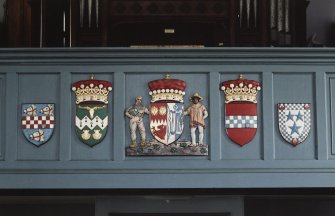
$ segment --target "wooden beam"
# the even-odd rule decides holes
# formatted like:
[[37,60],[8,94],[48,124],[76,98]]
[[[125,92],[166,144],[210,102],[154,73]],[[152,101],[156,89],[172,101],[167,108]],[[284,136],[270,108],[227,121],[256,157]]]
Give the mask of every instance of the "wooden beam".
[[23,1],[21,0],[9,0],[11,1],[7,1],[8,11],[7,25],[8,33],[8,47],[22,47],[24,43],[22,33],[23,35]]

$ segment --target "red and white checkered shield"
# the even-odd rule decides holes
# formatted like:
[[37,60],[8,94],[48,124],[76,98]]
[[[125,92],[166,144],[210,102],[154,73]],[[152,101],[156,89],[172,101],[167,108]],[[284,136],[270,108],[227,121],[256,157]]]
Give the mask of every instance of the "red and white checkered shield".
[[232,102],[225,105],[225,124],[226,132],[229,138],[236,143],[242,146],[248,143],[253,139],[256,134],[257,130],[257,104],[249,102]]
[[34,104],[22,104],[22,111],[21,124],[23,133],[27,140],[31,143],[38,147],[47,142],[51,137],[53,133],[54,129],[54,120],[55,122],[54,113],[54,104],[42,104],[36,103]]
[[242,146],[248,143],[253,139],[256,134],[257,130],[257,119],[258,121],[257,112],[257,94],[261,88],[259,82],[254,80],[245,80],[241,74],[240,78],[236,80],[229,80],[221,83],[221,89],[225,94],[225,124],[226,132],[229,138],[236,143],[241,146]]

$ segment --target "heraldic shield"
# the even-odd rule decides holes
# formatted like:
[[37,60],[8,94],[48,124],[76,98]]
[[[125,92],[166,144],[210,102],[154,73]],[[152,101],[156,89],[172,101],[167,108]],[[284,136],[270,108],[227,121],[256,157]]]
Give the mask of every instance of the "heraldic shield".
[[150,103],[150,130],[153,136],[160,142],[167,145],[174,142],[179,139],[182,134],[184,125],[183,120],[183,115],[184,105],[181,103]]
[[176,79],[171,79],[168,74],[164,79],[156,80],[149,82],[148,85],[150,90],[149,94],[152,98],[151,100],[149,114],[150,112],[150,130],[155,139],[161,143],[168,145],[178,140],[182,134],[184,126],[183,115],[184,106],[183,101],[184,92],[186,85],[185,81]]
[[90,80],[82,80],[74,83],[72,89],[76,95],[76,118],[75,116],[76,133],[81,141],[87,145],[92,147],[99,143],[103,140],[106,135],[108,127],[108,93],[112,90],[112,86],[110,82],[101,80],[95,80],[93,75]]
[[22,104],[22,117],[21,122],[23,133],[27,140],[31,143],[38,147],[47,142],[52,136],[54,129],[54,104],[43,104],[36,103],[32,104]]
[[311,103],[278,103],[278,117],[279,129],[281,134],[285,141],[295,146],[303,142],[308,136],[310,131],[311,125]]
[[225,94],[225,124],[226,132],[229,138],[236,143],[241,146],[242,146],[248,143],[253,139],[256,134],[257,130],[257,94],[261,88],[259,82],[254,80],[244,80],[242,74],[239,79],[226,81],[221,84],[221,90],[223,90]]

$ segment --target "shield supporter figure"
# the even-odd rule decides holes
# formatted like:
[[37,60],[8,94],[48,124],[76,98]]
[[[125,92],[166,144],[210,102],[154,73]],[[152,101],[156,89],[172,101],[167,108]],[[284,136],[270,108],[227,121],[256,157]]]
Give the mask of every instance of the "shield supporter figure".
[[163,144],[168,145],[178,140],[182,134],[184,126],[183,117],[184,103],[183,97],[185,94],[186,82],[182,80],[175,79],[171,79],[168,74],[164,79],[156,80],[148,82],[148,86],[150,90],[149,95],[151,95],[151,100],[149,112],[150,124],[150,130],[152,134],[156,140]]
[[248,143],[253,139],[256,134],[257,130],[257,94],[261,89],[259,81],[244,79],[241,74],[238,80],[233,80],[225,81],[221,83],[221,90],[224,91],[225,97],[225,124],[226,132],[229,138],[236,143],[241,146],[243,146]]
[[49,104],[36,103],[32,104],[22,104],[22,117],[21,122],[23,133],[27,140],[31,143],[38,147],[47,142],[51,137],[53,133],[54,129],[54,104]]
[[[176,156],[187,155],[197,155],[201,156],[208,155],[208,145],[204,144],[193,146],[190,141],[181,139],[184,128],[184,117],[185,113],[184,106],[184,100],[186,85],[185,80],[173,79],[168,75],[167,75],[162,79],[153,80],[148,83],[149,90],[149,94],[151,97],[149,109],[140,103],[137,104],[137,99],[141,100],[143,97],[138,96],[134,105],[128,108],[125,113],[130,120],[131,140],[131,144],[126,149],[126,155],[129,156],[155,155],[159,156],[172,155]],[[143,123],[143,117],[148,113],[149,115],[149,128],[153,138],[147,138],[145,135],[145,127]],[[139,129],[141,137],[141,142],[139,146],[136,142],[136,127]]]
[[75,118],[76,132],[80,140],[88,146],[92,147],[101,142],[105,136],[107,132],[108,124],[108,97],[109,93],[112,89],[112,85],[110,82],[102,80],[96,80],[92,74],[90,80],[82,80],[74,83],[71,89],[75,92],[76,98],[76,116]]
[[145,114],[149,114],[149,112],[147,108],[142,104],[142,96],[136,96],[134,104],[127,108],[125,115],[131,120],[129,120],[131,143],[129,146],[131,148],[135,148],[138,146],[136,137],[137,138],[136,132],[138,129],[141,137],[140,147],[145,147],[147,144],[145,127],[143,122],[143,118]]
[[305,141],[309,134],[311,126],[311,103],[278,103],[278,121],[280,134],[282,135],[283,139],[294,146],[295,146]]

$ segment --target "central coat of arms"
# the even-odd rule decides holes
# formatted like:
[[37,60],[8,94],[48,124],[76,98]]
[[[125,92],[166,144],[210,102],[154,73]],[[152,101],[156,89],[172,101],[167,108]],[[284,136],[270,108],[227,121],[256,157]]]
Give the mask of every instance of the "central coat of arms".
[[149,94],[152,97],[149,110],[150,114],[150,130],[155,139],[160,142],[166,145],[170,144],[178,140],[182,134],[184,126],[183,117],[184,107],[183,100],[184,92],[186,85],[185,81],[176,79],[170,79],[168,75],[165,79],[151,81],[148,85],[150,90]]
[[259,82],[254,80],[245,80],[241,74],[239,79],[226,81],[221,84],[221,90],[223,90],[225,94],[225,124],[226,132],[229,138],[236,143],[242,146],[248,143],[253,139],[256,134],[257,130],[257,94],[261,88]]
[[76,95],[76,119],[75,117],[76,132],[81,141],[91,147],[101,142],[105,136],[107,132],[108,124],[108,93],[112,90],[112,86],[110,82],[101,80],[95,80],[93,75],[90,80],[82,80],[74,83],[72,89]]
[[[125,114],[129,119],[129,126],[131,143],[126,149],[126,156],[154,155],[202,155],[208,155],[208,145],[203,142],[204,138],[205,119],[208,115],[206,108],[199,102],[204,99],[198,92],[189,98],[193,105],[184,110],[184,100],[186,85],[185,81],[178,79],[172,79],[167,73],[166,78],[149,81],[148,85],[151,98],[149,108],[142,103],[142,96],[135,96],[135,103],[126,109]],[[182,138],[184,130],[184,116],[190,116],[190,128],[192,141]],[[152,136],[146,137],[146,127],[143,120],[148,113],[149,115],[149,129]],[[196,130],[198,130],[199,136],[199,142],[196,142]],[[140,135],[140,140],[137,139],[137,131]]]

